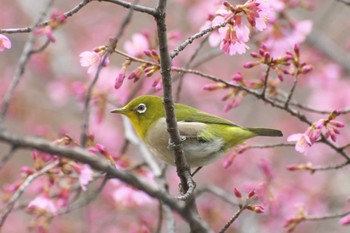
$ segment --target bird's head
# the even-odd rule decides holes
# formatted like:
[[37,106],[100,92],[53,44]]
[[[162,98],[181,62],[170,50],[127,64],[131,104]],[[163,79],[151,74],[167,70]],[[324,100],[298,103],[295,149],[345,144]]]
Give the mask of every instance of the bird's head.
[[117,113],[122,114],[128,117],[132,123],[135,129],[139,136],[143,139],[146,135],[147,131],[151,125],[161,118],[165,116],[164,109],[161,98],[156,96],[144,95],[146,96],[140,96],[135,98],[123,107],[112,110],[111,113]]

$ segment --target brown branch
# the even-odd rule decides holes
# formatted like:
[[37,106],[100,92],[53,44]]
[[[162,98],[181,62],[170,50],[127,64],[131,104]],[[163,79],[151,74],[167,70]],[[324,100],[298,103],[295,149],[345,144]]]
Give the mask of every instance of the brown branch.
[[116,4],[132,10],[140,12],[149,14],[153,16],[156,14],[156,10],[153,8],[143,6],[139,5],[133,4],[129,2],[118,0],[99,0],[97,1],[104,2],[108,2]]
[[160,63],[162,78],[164,99],[163,99],[166,116],[167,127],[173,147],[175,156],[175,164],[177,169],[177,173],[180,179],[182,188],[183,188],[182,199],[186,199],[192,194],[195,187],[195,183],[193,182],[189,166],[185,158],[181,138],[178,130],[174,107],[173,97],[172,93],[171,76],[171,60],[170,55],[168,50],[167,33],[165,20],[166,18],[166,8],[167,0],[159,0],[157,8],[157,13],[155,17],[157,24],[158,38],[160,50]]
[[9,132],[3,129],[4,130],[0,130],[0,140],[15,147],[26,149],[34,149],[70,159],[82,163],[90,165],[91,168],[106,174],[107,175],[112,178],[117,178],[126,183],[136,188],[161,201],[175,211],[186,221],[191,224],[198,226],[199,229],[204,231],[196,231],[199,232],[212,232],[203,221],[188,211],[183,204],[177,201],[167,193],[154,187],[135,176],[124,171],[119,170],[106,159],[102,157],[99,157],[87,150],[80,147],[70,147],[52,144],[50,141],[35,137],[20,137]]
[[[50,20],[46,20],[46,21],[40,23],[35,26],[21,28],[5,29],[0,29],[0,33],[6,34],[19,33],[25,33],[32,32],[35,27],[39,27],[46,26],[50,23]],[[93,0],[84,0],[81,2],[76,6],[70,10],[64,13],[64,14],[66,17],[70,17],[77,13],[80,10],[86,5]]]

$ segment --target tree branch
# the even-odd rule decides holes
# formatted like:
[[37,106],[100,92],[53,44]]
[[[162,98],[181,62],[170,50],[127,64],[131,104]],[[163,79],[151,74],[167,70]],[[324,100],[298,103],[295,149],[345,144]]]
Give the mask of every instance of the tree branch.
[[133,175],[130,174],[124,171],[118,170],[105,158],[97,156],[89,151],[79,147],[72,147],[57,145],[55,145],[48,141],[37,137],[20,137],[9,132],[3,129],[4,130],[0,130],[0,140],[15,147],[27,149],[34,149],[70,159],[82,163],[87,164],[92,168],[105,174],[112,178],[117,178],[126,183],[138,189],[143,191],[149,195],[160,200],[165,204],[175,211],[186,221],[190,224],[197,226],[199,230],[198,232],[212,232],[204,222],[187,210],[183,204],[177,201],[167,193],[152,186]]
[[[40,27],[48,25],[50,22],[50,20],[46,20],[46,21],[40,23],[35,26],[29,27],[20,28],[8,29],[0,29],[0,33],[6,34],[21,33],[25,33],[32,32],[35,27]],[[70,10],[64,13],[64,14],[66,17],[70,17],[77,13],[80,10],[86,5],[93,0],[84,0],[81,2],[76,6]]]
[[192,194],[195,187],[195,184],[192,179],[189,166],[185,158],[180,135],[178,130],[174,107],[173,97],[172,93],[171,76],[171,60],[168,49],[167,32],[165,20],[166,16],[166,0],[158,0],[157,13],[155,17],[157,24],[158,37],[160,50],[160,64],[163,84],[164,104],[165,111],[166,115],[166,119],[167,127],[173,147],[175,155],[175,162],[177,170],[177,173],[181,181],[181,185],[183,189],[182,199],[186,199]]

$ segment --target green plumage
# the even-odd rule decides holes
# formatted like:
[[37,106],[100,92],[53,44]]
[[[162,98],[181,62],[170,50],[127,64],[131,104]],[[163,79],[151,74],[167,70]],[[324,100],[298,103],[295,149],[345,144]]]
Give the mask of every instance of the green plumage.
[[[282,136],[282,132],[274,129],[260,128],[246,128],[236,125],[230,121],[217,116],[212,115],[189,106],[181,104],[174,105],[180,135],[185,138],[183,145],[186,158],[189,164],[193,167],[206,165],[222,155],[230,148],[250,138],[257,136]],[[111,112],[124,114],[130,119],[137,133],[149,148],[153,154],[171,164],[174,164],[174,154],[169,148],[169,136],[166,128],[164,107],[162,102],[162,98],[154,96],[141,96],[134,99],[121,109],[117,109]]]

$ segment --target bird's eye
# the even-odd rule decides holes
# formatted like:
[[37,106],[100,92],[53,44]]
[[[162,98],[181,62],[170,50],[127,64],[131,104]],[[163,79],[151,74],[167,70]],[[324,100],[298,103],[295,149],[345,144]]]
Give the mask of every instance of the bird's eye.
[[147,108],[145,104],[142,103],[138,105],[136,109],[137,112],[141,114],[145,112],[146,112]]

